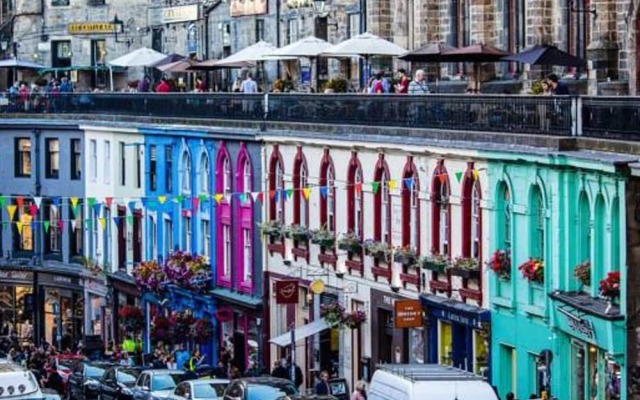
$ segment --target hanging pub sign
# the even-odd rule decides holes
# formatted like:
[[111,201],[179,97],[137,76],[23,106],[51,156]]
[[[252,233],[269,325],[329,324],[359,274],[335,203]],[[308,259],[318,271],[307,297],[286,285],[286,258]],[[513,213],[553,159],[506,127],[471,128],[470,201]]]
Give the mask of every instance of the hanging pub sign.
[[278,304],[298,304],[299,298],[298,281],[292,280],[286,280],[284,281],[279,281],[275,282],[276,302]]
[[394,304],[394,319],[396,328],[415,328],[422,327],[423,323],[423,316],[420,301],[416,300],[396,300]]

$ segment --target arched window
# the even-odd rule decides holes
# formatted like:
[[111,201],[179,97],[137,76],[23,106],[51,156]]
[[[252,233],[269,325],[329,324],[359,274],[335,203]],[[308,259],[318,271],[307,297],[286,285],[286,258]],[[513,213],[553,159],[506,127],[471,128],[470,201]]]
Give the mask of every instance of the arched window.
[[293,174],[293,178],[294,196],[293,194],[294,216],[293,221],[295,225],[308,226],[309,215],[308,214],[308,200],[305,196],[304,188],[308,188],[308,172],[307,163],[301,147],[298,147],[297,153],[294,161]]
[[181,178],[182,186],[182,191],[188,194],[191,190],[191,181],[190,183],[191,175],[191,159],[189,153],[185,150],[182,157],[182,174]]
[[203,152],[201,159],[200,166],[200,191],[205,194],[208,194],[210,191],[210,171],[209,158],[207,154]]
[[620,262],[620,254],[622,250],[620,250],[620,216],[619,201],[617,197],[613,199],[611,209],[611,236],[610,240],[611,246],[610,245],[611,251],[610,255],[611,269],[613,271],[619,271],[621,267]]
[[482,222],[481,207],[480,209],[481,193],[480,184],[478,180],[474,180],[471,191],[471,222],[470,243],[471,249],[470,256],[477,259],[481,259],[481,242]]
[[269,165],[269,219],[278,221],[281,223],[285,223],[285,205],[283,192],[284,190],[284,168],[281,155],[277,145],[273,149]]
[[469,162],[467,167],[462,184],[462,197],[461,201],[462,207],[462,256],[479,260],[482,258],[481,252],[482,230],[482,217],[480,205],[482,196],[480,181],[478,179],[477,171],[475,171],[473,162]]
[[500,205],[499,210],[501,223],[499,227],[500,231],[500,239],[502,250],[509,252],[511,251],[511,237],[512,217],[511,196],[510,191],[506,183],[503,183],[501,187],[500,198]]
[[402,189],[402,214],[403,235],[402,246],[407,246],[419,252],[420,234],[419,218],[420,214],[419,199],[419,182],[417,170],[413,162],[412,156],[408,158],[403,176]]
[[380,154],[378,162],[375,168],[374,183],[378,188],[377,193],[374,193],[374,205],[375,209],[374,222],[374,234],[375,240],[391,245],[391,203],[389,183],[390,175],[388,167],[383,154]]
[[544,259],[545,255],[546,226],[545,207],[542,191],[538,185],[534,185],[531,191],[530,206],[531,210],[530,217],[531,218],[530,222],[531,232],[530,231],[531,243],[530,256],[535,258]]
[[216,221],[216,251],[218,284],[224,287],[231,287],[232,269],[232,239],[233,235],[232,226],[231,204],[226,197],[231,194],[232,188],[232,181],[230,157],[227,148],[223,142],[219,149],[216,164],[216,193],[224,194],[225,198],[222,199],[217,206]]
[[319,185],[322,191],[326,192],[324,196],[321,192],[320,211],[320,221],[323,228],[331,232],[335,232],[335,172],[332,159],[327,149],[321,163]]
[[450,245],[451,237],[450,190],[448,174],[444,165],[444,161],[440,161],[434,172],[432,184],[432,218],[433,222],[432,231],[432,250],[437,254],[448,256],[452,255]]
[[579,215],[578,241],[579,257],[581,262],[592,259],[591,252],[591,229],[590,225],[591,221],[591,216],[588,196],[583,189],[579,197],[579,207],[578,211]]
[[[245,196],[244,201],[238,200],[236,211],[237,230],[236,235],[237,240],[236,251],[238,278],[241,290],[251,293],[253,278],[253,207],[251,196]],[[236,186],[238,193],[244,193],[251,192],[253,188],[252,181],[253,175],[251,161],[246,149],[243,144],[238,157],[237,167]]]
[[595,236],[594,245],[594,252],[592,266],[592,277],[605,277],[608,269],[605,253],[607,237],[605,202],[603,195],[599,194],[596,198],[595,205],[595,214],[594,229],[593,231]]
[[362,191],[363,177],[362,168],[357,157],[357,153],[353,152],[349,165],[347,177],[348,214],[348,230],[361,239],[363,239],[363,196]]

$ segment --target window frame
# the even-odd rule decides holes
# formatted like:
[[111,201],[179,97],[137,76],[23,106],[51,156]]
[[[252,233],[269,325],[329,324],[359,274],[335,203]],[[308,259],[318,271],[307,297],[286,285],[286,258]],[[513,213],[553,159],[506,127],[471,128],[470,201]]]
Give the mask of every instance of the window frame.
[[110,184],[111,182],[111,144],[110,140],[105,140],[103,144],[104,144],[104,180],[105,184]]
[[191,157],[188,151],[184,149],[181,159],[180,163],[181,171],[181,183],[180,181],[181,192],[184,194],[191,194],[191,167],[192,169],[191,161]]
[[173,169],[173,146],[169,145],[165,145],[164,149],[165,167],[166,165],[165,176],[165,190],[168,194],[173,192],[173,175],[172,177]]
[[157,145],[150,145],[149,148],[149,185],[152,192],[157,190]]
[[335,219],[336,213],[336,194],[335,179],[336,179],[334,163],[328,149],[326,149],[320,167],[319,188],[325,188],[326,192],[325,196],[320,195],[320,224],[322,229],[325,229],[330,232],[335,232],[336,228],[336,223]]
[[363,171],[356,152],[353,152],[349,164],[349,168],[347,176],[347,188],[348,204],[347,217],[348,231],[352,233],[362,240],[364,232],[363,231],[364,225],[363,221],[364,199],[362,187],[364,178],[363,177]]
[[[277,221],[284,224],[285,218],[284,198],[281,194],[284,189],[284,164],[278,146],[275,145],[271,154],[269,166],[269,176],[268,180],[269,186],[269,221]],[[270,196],[273,192],[274,196]]]
[[[50,179],[59,179],[60,171],[60,142],[59,138],[45,138],[45,149],[46,153],[45,160],[45,178]],[[57,149],[53,150],[51,148],[53,143],[57,143]]]
[[70,180],[78,180],[82,179],[82,154],[81,139],[70,139],[71,166],[70,171]]
[[97,181],[98,171],[98,153],[97,155],[98,150],[97,139],[90,139],[89,143],[90,163],[89,169],[90,171],[90,178],[93,182]]
[[119,142],[120,160],[120,185],[122,186],[126,186],[126,144],[123,142]]
[[391,211],[392,204],[389,186],[390,174],[388,165],[383,154],[380,154],[374,171],[374,183],[378,183],[378,188],[377,193],[374,193],[374,240],[392,245],[391,223],[392,209]]
[[[16,137],[14,143],[15,158],[14,163],[15,167],[14,176],[18,178],[30,178],[33,172],[33,161],[32,150],[33,152],[32,139],[29,137]],[[22,150],[24,144],[26,147],[27,143],[21,143],[24,141],[28,141],[28,150]]]
[[417,169],[413,161],[413,157],[409,156],[403,172],[402,189],[401,193],[402,199],[402,246],[415,250],[417,254],[420,254],[420,218],[419,177]]

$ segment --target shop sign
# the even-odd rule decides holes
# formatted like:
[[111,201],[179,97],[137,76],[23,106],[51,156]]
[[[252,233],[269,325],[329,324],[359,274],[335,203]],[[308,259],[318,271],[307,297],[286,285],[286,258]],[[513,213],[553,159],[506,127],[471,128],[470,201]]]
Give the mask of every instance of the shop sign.
[[237,17],[255,15],[267,14],[267,0],[230,0],[230,13],[231,17]]
[[594,326],[593,321],[577,316],[566,310],[562,308],[558,308],[557,311],[567,316],[568,324],[569,329],[574,332],[578,333],[591,340],[595,340],[595,330]]
[[164,8],[162,11],[161,22],[163,24],[168,24],[184,22],[188,22],[198,20],[198,4],[194,4],[192,5],[180,6]]
[[76,277],[71,277],[63,275],[40,274],[38,278],[39,278],[39,283],[43,284],[47,284],[57,286],[79,286],[79,279]]
[[298,304],[299,298],[298,281],[294,280],[287,280],[285,281],[279,281],[275,282],[276,300],[276,304]]
[[468,326],[480,329],[483,328],[477,318],[465,316],[451,311],[442,309],[443,310],[439,310],[439,315],[435,314],[436,318],[444,320],[451,322]]
[[108,22],[76,22],[68,24],[67,28],[68,34],[72,35],[95,34],[110,34],[116,32],[117,28],[115,24]]
[[188,54],[192,54],[197,53],[198,47],[198,29],[196,25],[192,23],[193,24],[190,24],[187,30],[187,52]]
[[29,283],[29,284],[33,283],[33,272],[29,271],[9,270],[0,270],[0,281],[7,282],[12,282]]
[[394,319],[396,328],[417,328],[423,326],[422,308],[419,300],[396,300],[394,306]]

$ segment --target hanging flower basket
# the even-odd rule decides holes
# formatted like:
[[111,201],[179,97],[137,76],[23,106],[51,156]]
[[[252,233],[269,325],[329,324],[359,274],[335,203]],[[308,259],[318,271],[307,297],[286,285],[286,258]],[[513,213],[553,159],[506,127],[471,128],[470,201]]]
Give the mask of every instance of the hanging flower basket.
[[320,310],[320,315],[328,324],[332,326],[341,323],[343,319],[345,314],[345,310],[343,306],[336,302],[321,305]]
[[152,340],[156,342],[159,341],[168,342],[172,336],[170,328],[171,327],[171,323],[169,319],[163,316],[155,316],[151,324],[151,330],[150,334]]
[[134,267],[132,274],[136,282],[136,285],[143,291],[149,291],[157,294],[161,293],[166,289],[167,277],[162,267],[156,261],[144,261]]
[[144,322],[144,316],[142,311],[139,307],[127,305],[120,308],[118,312],[118,316],[120,321],[120,325],[125,327],[126,331],[131,332],[138,332],[142,330]]
[[421,267],[424,269],[430,270],[434,272],[440,273],[444,273],[449,265],[450,261],[446,255],[434,254],[427,256],[422,257],[419,262]]
[[311,241],[312,243],[320,246],[321,248],[326,249],[333,247],[335,245],[336,239],[335,233],[325,229],[320,229],[311,232]]
[[500,279],[507,280],[511,280],[511,265],[510,252],[502,250],[496,250],[492,256],[486,264]]
[[365,312],[360,310],[356,310],[348,313],[345,313],[342,318],[341,323],[342,325],[347,327],[351,329],[355,329],[359,328],[362,324],[366,322],[367,318]]
[[167,279],[169,282],[184,289],[200,293],[206,292],[210,287],[212,279],[212,274],[211,267],[206,257],[198,255],[194,255],[181,251],[177,251],[170,254],[167,258],[164,269]]
[[479,263],[477,259],[473,258],[461,257],[457,257],[453,262],[449,270],[452,275],[457,276],[468,279],[478,279],[480,274]]
[[620,297],[620,272],[618,271],[607,273],[606,278],[601,280],[599,284],[599,291],[601,296],[607,298],[612,301]]
[[373,258],[379,262],[383,262],[387,263],[390,261],[392,250],[389,244],[385,242],[376,241],[372,239],[368,239],[363,243],[365,254]]
[[517,268],[522,272],[522,276],[526,279],[531,283],[542,284],[544,281],[544,262],[540,259],[531,258]]
[[363,248],[362,239],[353,232],[348,233],[344,234],[338,239],[338,247],[340,250],[344,250],[352,254],[361,254]]
[[195,343],[200,344],[206,344],[210,342],[213,336],[213,326],[210,320],[206,318],[196,320],[191,327],[191,337]]
[[276,220],[271,220],[271,221],[260,223],[258,225],[260,229],[262,234],[272,239],[276,240],[281,238],[283,234],[283,226],[281,222]]
[[590,260],[586,260],[574,268],[574,275],[580,284],[588,287],[591,283],[591,265]]

